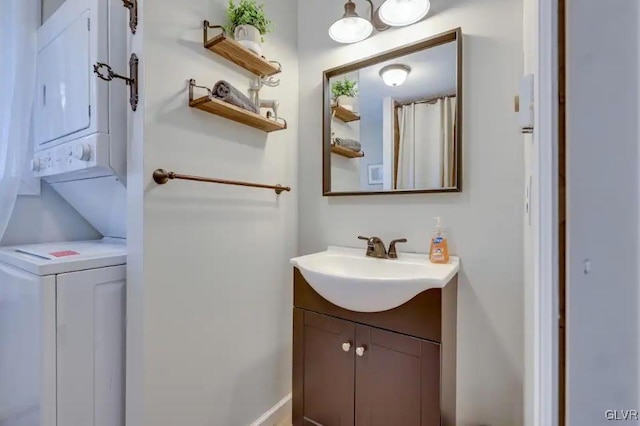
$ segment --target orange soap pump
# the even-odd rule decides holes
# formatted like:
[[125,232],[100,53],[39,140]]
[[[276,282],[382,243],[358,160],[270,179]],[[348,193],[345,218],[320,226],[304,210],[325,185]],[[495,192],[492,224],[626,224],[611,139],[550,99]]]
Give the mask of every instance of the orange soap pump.
[[441,229],[441,217],[435,217],[436,225],[436,230],[434,235],[431,241],[429,258],[432,263],[449,263],[449,256],[447,240],[442,234]]

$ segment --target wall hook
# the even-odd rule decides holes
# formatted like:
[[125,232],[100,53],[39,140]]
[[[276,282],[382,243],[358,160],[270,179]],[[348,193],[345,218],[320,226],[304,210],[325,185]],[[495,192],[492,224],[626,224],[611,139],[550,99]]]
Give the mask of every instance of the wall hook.
[[[138,73],[139,59],[135,53],[131,55],[129,63],[129,73],[130,77],[126,77],[115,73],[112,68],[112,67],[107,64],[98,62],[94,67],[94,72],[99,78],[108,82],[112,81],[114,79],[119,79],[124,80],[130,89],[130,104],[133,111],[137,110],[139,98],[138,89]],[[106,74],[103,73],[102,69],[106,70]]]
[[135,34],[137,30],[138,20],[138,4],[137,0],[123,0],[123,6],[128,9],[130,14],[129,19],[129,26],[131,30],[132,34]]

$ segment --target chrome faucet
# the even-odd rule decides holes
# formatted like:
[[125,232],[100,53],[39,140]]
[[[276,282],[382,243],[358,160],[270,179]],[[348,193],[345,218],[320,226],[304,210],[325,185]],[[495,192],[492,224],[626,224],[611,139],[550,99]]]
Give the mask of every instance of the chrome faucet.
[[358,239],[365,240],[367,241],[367,249],[366,256],[371,257],[385,259],[387,258],[387,254],[384,242],[378,237],[367,237],[359,236]]
[[385,259],[398,259],[398,256],[396,248],[396,243],[407,243],[407,238],[397,239],[390,242],[388,253],[386,249],[384,242],[378,237],[367,237],[359,236],[358,239],[367,241],[367,249],[366,256],[371,257]]

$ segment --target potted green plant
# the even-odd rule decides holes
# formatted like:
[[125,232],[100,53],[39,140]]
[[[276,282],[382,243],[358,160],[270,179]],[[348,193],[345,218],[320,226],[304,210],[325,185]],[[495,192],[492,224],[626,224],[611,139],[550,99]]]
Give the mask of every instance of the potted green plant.
[[349,80],[346,76],[343,80],[339,80],[334,82],[331,87],[333,99],[336,106],[340,106],[350,111],[353,111],[354,105],[354,100],[358,93],[357,81]]
[[272,31],[272,22],[266,16],[264,9],[264,4],[257,4],[255,0],[241,0],[236,4],[233,0],[229,0],[227,11],[228,24],[225,28],[226,33],[233,34],[236,40],[253,52],[260,56],[262,54],[261,45],[264,40],[264,35]]

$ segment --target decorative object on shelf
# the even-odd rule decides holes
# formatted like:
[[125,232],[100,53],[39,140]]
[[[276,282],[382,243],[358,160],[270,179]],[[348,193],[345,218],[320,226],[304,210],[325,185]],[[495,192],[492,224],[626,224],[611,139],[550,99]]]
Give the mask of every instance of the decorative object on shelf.
[[259,77],[252,80],[250,84],[249,94],[252,102],[256,107],[260,108],[261,104],[259,93],[263,86],[276,87],[280,85],[280,79],[276,79],[273,77]]
[[[115,73],[108,64],[97,62],[93,68],[95,74],[101,79],[108,82],[112,81],[114,79],[119,79],[124,80],[126,84],[130,89],[130,104],[133,111],[136,111],[139,99],[138,88],[138,74],[139,60],[136,54],[134,53],[130,56],[129,67],[129,73],[130,77],[126,77]],[[105,69],[107,73],[103,74],[101,69]]]
[[[206,87],[197,85],[195,79],[189,80],[189,106],[213,114],[220,116],[245,125],[267,132],[283,130],[287,128],[287,123],[285,119],[279,116],[277,120],[264,117],[259,114],[252,112],[215,98],[212,91]],[[200,88],[206,90],[209,95],[198,98],[194,98],[194,88]]]
[[[219,25],[211,25],[206,19],[203,23],[203,43],[204,47],[258,76],[270,76],[281,72],[282,68],[281,64],[276,61],[270,61],[263,57],[257,55],[238,42],[228,37],[223,26]],[[219,29],[223,32],[211,39],[208,38],[208,29]]]
[[238,4],[234,4],[234,0],[229,0],[227,11],[228,24],[225,28],[225,32],[234,35],[235,40],[254,53],[259,56],[262,55],[261,43],[264,41],[264,35],[272,31],[272,22],[266,17],[264,9],[264,4],[259,4],[254,0],[240,0]]
[[352,0],[348,0],[345,4],[345,12],[343,16],[332,24],[329,29],[329,36],[334,40],[340,43],[354,43],[362,41],[369,37],[372,33],[374,28],[378,31],[384,31],[392,27],[397,27],[410,25],[419,21],[425,17],[429,11],[430,7],[430,0],[384,0],[381,6],[377,10],[371,0],[366,0],[370,6],[370,18],[368,19],[359,16],[356,11],[356,6]]
[[361,143],[353,139],[345,138],[335,138],[335,145],[358,152],[361,151]]
[[329,29],[329,34],[332,39],[340,43],[355,43],[363,40],[369,37],[373,31],[373,27],[370,21],[359,16],[356,11],[356,5],[350,0],[348,0],[343,7],[345,11],[342,17],[333,23]]
[[339,80],[333,83],[331,88],[333,97],[335,102],[335,105],[343,108],[349,111],[353,112],[354,106],[354,100],[358,93],[357,81],[349,80],[346,76],[343,80]]
[[365,156],[364,152],[360,151],[355,151],[336,145],[332,145],[331,148],[331,152],[348,158],[361,158]]
[[368,185],[379,185],[383,184],[383,164],[368,164]]
[[267,118],[271,119],[278,120],[279,116],[278,115],[278,111],[280,103],[276,100],[261,100],[260,103],[260,108],[266,108],[271,110],[267,112]]
[[163,185],[174,179],[210,183],[258,188],[265,189],[271,189],[275,191],[277,195],[278,195],[285,191],[290,192],[292,188],[283,186],[278,184],[274,185],[268,185],[248,182],[219,179],[210,178],[188,175],[179,174],[171,171],[167,171],[163,169],[156,169],[153,173],[153,180],[159,185]]
[[129,9],[129,26],[132,34],[135,34],[137,30],[138,20],[138,0],[122,0],[125,8]]
[[239,90],[226,81],[220,80],[214,86],[212,92],[213,97],[220,100],[234,105],[238,107],[255,113],[259,113],[259,109],[251,101],[248,97],[247,97]]
[[410,66],[399,64],[393,64],[383,67],[380,71],[380,75],[386,85],[392,87],[396,87],[402,85],[406,80],[411,70]]

